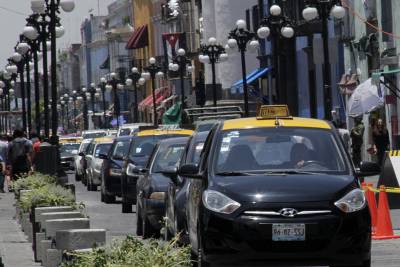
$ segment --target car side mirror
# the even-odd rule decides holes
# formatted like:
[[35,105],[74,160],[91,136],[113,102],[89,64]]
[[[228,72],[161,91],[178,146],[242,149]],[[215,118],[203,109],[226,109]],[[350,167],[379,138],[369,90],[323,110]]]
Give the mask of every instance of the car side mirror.
[[178,168],[174,166],[172,167],[168,167],[162,170],[161,173],[165,176],[169,178],[175,185],[178,185],[179,183],[178,178],[177,180],[178,172]]
[[104,160],[108,158],[108,155],[107,154],[99,153],[98,155],[98,159],[99,158]]
[[85,157],[85,153],[84,152],[80,152],[78,155],[82,157]]
[[200,174],[199,173],[199,168],[198,164],[184,164],[179,168],[178,173],[181,176],[196,179],[201,179],[204,177]]
[[363,177],[370,176],[379,175],[381,171],[381,167],[377,163],[371,162],[361,162],[359,170],[357,172],[357,176],[359,177]]
[[149,171],[149,169],[145,168],[139,168],[137,171],[139,174],[144,175],[148,173]]

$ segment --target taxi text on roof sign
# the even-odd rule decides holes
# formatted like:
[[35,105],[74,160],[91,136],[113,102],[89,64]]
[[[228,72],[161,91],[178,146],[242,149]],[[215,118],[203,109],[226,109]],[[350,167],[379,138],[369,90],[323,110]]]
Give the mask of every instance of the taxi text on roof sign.
[[289,110],[287,105],[264,105],[260,107],[257,119],[267,119],[286,118],[291,118]]

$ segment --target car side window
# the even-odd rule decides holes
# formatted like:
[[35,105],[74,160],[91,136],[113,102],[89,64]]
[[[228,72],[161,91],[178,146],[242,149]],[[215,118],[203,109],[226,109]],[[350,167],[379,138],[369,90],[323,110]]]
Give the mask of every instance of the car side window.
[[211,148],[214,136],[217,130],[218,125],[215,125],[211,130],[207,137],[202,150],[201,155],[200,153],[199,168],[200,172],[203,172],[206,168],[208,159],[209,151]]

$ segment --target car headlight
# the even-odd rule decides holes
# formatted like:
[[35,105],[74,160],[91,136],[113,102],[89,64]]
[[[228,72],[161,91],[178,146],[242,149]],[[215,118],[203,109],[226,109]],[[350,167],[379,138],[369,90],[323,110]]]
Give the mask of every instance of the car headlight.
[[110,168],[110,176],[121,176],[122,174],[122,169],[118,168]]
[[138,176],[137,169],[136,165],[135,165],[131,163],[129,163],[126,169],[126,175],[131,176]]
[[237,210],[241,205],[237,202],[233,200],[221,193],[216,191],[211,190],[207,190],[203,192],[203,198],[202,196],[203,203],[206,208],[215,212],[227,214],[230,214]]
[[366,206],[366,199],[364,193],[361,189],[354,189],[348,193],[342,198],[334,203],[340,210],[346,213],[350,213],[358,211],[362,209]]
[[156,200],[165,200],[165,192],[154,192],[150,195],[149,199]]

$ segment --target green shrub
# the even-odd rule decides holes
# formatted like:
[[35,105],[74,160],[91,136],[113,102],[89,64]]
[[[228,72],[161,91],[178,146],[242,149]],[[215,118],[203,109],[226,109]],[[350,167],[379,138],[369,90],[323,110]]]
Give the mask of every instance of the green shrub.
[[145,243],[133,237],[129,236],[124,240],[114,243],[110,248],[94,248],[93,252],[87,253],[78,253],[72,252],[67,254],[73,258],[73,260],[62,265],[62,267],[187,267],[192,266],[190,258],[190,247],[177,247],[176,239],[168,243],[155,240],[151,240]]
[[39,173],[33,173],[33,174],[26,176],[22,176],[21,178],[14,182],[12,186],[15,192],[19,192],[21,190],[28,190],[37,189],[50,184],[55,184],[56,182],[56,178],[52,176],[46,175]]
[[75,199],[73,193],[69,190],[61,186],[53,184],[49,184],[32,190],[22,195],[19,200],[19,206],[23,212],[29,212],[32,206],[38,207],[55,206],[59,206],[70,205],[75,206]]

